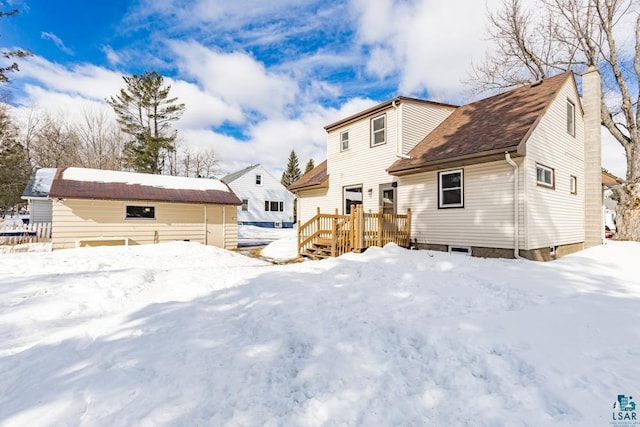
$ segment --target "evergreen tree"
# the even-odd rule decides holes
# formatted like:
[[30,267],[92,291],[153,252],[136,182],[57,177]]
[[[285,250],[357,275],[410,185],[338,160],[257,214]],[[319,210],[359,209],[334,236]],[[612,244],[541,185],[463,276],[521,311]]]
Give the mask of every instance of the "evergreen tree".
[[315,165],[314,164],[314,160],[310,158],[306,165],[304,173],[305,174],[314,169]]
[[5,210],[13,207],[22,202],[21,196],[28,182],[31,173],[31,169],[25,149],[18,141],[18,131],[8,115],[7,107],[0,104],[0,210]]
[[289,156],[287,166],[285,170],[282,175],[281,183],[287,188],[301,176],[301,171],[299,167],[299,163],[298,158],[294,150],[292,150]]
[[163,86],[163,77],[153,70],[140,75],[122,76],[127,87],[121,90],[119,94],[106,100],[108,104],[112,106],[118,118],[122,131],[134,138],[124,144],[123,159],[126,166],[138,172],[159,174],[163,172],[165,157],[174,151],[177,131],[171,129],[170,123],[179,119],[185,110],[185,105],[177,102],[177,97],[169,98],[170,85]]

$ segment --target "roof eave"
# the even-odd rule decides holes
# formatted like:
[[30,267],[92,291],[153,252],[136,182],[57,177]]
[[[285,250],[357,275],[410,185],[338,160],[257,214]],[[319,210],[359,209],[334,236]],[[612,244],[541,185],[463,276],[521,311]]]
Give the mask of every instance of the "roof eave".
[[500,159],[506,153],[516,153],[516,157],[523,156],[518,151],[518,146],[514,145],[509,147],[467,155],[448,158],[424,163],[418,166],[413,167],[399,168],[394,169],[390,168],[386,171],[391,175],[398,176],[402,176],[452,167],[479,163],[483,163]]

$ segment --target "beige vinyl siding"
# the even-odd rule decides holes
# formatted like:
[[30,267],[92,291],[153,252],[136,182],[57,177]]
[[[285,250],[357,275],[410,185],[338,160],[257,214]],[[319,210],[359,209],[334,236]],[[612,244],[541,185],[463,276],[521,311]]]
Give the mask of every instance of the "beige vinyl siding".
[[[317,207],[323,206],[327,193],[327,189],[313,189],[309,190],[298,191],[298,224],[304,224],[316,215],[317,211]],[[321,212],[326,213],[331,212],[326,208]]]
[[[62,202],[54,201],[53,210],[52,245],[53,249],[74,247],[78,239],[102,237],[129,237],[129,244],[147,244],[179,240],[186,240],[205,243],[205,234],[208,229],[209,233],[206,239],[208,244],[223,247],[232,248],[237,246],[237,229],[235,235],[236,244],[233,243],[234,236],[231,232],[227,238],[223,235],[222,212],[223,206],[173,203],[165,203],[67,199]],[[125,219],[125,209],[126,205],[155,206],[155,219]],[[227,211],[235,212],[235,206],[227,206]],[[207,225],[204,224],[206,206]]]
[[[412,208],[412,238],[417,239],[418,243],[499,248],[514,248],[513,205],[513,169],[505,160],[462,167],[464,174],[464,208],[454,208],[438,209],[438,171],[434,171],[400,177],[398,191],[398,212],[405,212],[407,208]],[[518,163],[522,163],[522,159],[515,159]],[[459,169],[453,168],[442,171]]]
[[405,154],[414,147],[453,112],[456,108],[413,102],[410,101],[401,103],[402,113],[402,134],[403,144],[402,154]]
[[[584,241],[584,124],[578,96],[572,82],[568,81],[534,131],[526,143],[527,175],[526,181],[527,195],[527,240],[525,249],[533,249],[582,242]],[[555,169],[555,189],[537,186],[536,163]],[[575,138],[566,131],[566,109],[567,99],[575,104]],[[570,183],[570,175],[577,177],[577,194],[571,194]]]

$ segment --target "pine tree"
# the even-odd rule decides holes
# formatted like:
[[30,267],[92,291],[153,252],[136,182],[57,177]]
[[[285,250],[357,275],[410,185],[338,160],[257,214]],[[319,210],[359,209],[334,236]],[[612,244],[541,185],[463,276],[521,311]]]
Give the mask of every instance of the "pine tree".
[[[10,72],[19,71],[18,64],[14,62],[7,66],[0,67],[0,83],[6,83],[10,81],[6,73]],[[0,55],[6,59],[11,60],[11,58],[22,58],[33,55],[29,52],[17,49],[13,51],[0,51]],[[6,11],[0,11],[0,17],[10,17],[19,13],[17,9],[13,9]],[[0,2],[0,6],[4,7],[5,6],[4,2]]]
[[115,98],[111,97],[105,101],[114,109],[123,132],[134,138],[125,143],[123,154],[125,165],[138,172],[162,174],[165,157],[174,151],[177,131],[171,129],[170,123],[179,119],[185,110],[185,105],[177,103],[177,98],[168,98],[171,86],[163,86],[163,77],[153,70],[140,75],[123,76],[126,86]]
[[0,105],[0,210],[5,210],[13,207],[22,202],[21,196],[28,182],[31,173],[31,169],[25,149],[18,141],[18,131],[8,115],[6,106]]
[[306,165],[304,173],[305,174],[314,169],[315,165],[314,164],[314,160],[310,158]]
[[301,176],[301,171],[299,167],[299,163],[298,158],[294,150],[292,150],[289,156],[287,166],[285,170],[282,175],[281,183],[287,188]]

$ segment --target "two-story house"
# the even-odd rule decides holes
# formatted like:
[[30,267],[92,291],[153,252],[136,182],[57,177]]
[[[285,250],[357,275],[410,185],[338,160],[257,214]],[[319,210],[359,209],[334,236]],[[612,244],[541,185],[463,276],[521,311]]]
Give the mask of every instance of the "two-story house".
[[301,225],[313,217],[317,211],[348,214],[354,205],[361,205],[365,212],[404,213],[411,208],[411,242],[414,247],[467,253],[478,256],[523,257],[535,259],[548,259],[601,242],[602,230],[600,176],[600,75],[595,69],[583,75],[584,100],[580,98],[573,75],[569,72],[459,107],[402,97],[385,102],[327,126],[327,159],[291,186],[299,201],[298,211]]
[[293,212],[294,196],[287,188],[261,165],[256,164],[225,176],[221,180],[228,185],[241,200],[243,204],[238,207],[238,223],[242,225],[252,225],[270,228],[276,227],[281,228],[293,228]]

